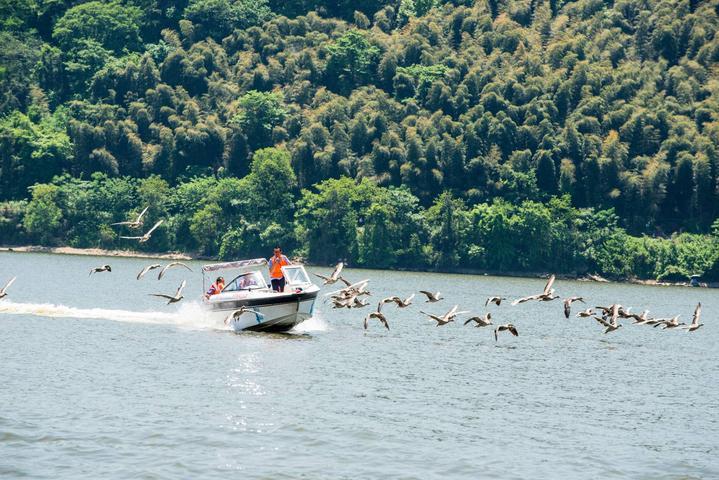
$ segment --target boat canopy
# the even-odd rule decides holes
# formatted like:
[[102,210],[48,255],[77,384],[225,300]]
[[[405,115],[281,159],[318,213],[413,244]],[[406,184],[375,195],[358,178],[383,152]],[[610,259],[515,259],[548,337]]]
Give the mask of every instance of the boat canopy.
[[265,265],[267,264],[267,260],[263,258],[255,258],[257,259],[242,260],[231,262],[220,263],[204,265],[202,268],[202,272],[211,272],[228,269],[233,269],[242,268]]

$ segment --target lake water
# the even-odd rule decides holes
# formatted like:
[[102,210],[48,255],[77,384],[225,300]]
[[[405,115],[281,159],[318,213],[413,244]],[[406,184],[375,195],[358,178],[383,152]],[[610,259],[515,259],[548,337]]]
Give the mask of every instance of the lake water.
[[[0,253],[0,285],[15,275],[19,276],[0,305],[0,478],[146,479],[223,478],[264,479],[374,479],[581,478],[692,479],[719,478],[719,290],[556,281],[560,295],[584,295],[593,306],[616,302],[663,317],[678,314],[688,323],[697,302],[702,301],[704,327],[693,333],[632,326],[628,320],[620,330],[604,336],[602,327],[592,320],[563,317],[560,301],[491,308],[495,323],[514,322],[520,333],[517,339],[503,332],[496,343],[491,329],[450,324],[441,328],[418,313],[420,308],[441,314],[455,304],[481,314],[486,296],[499,294],[512,298],[542,291],[544,280],[346,269],[345,276],[353,281],[369,278],[374,302],[388,293],[404,297],[419,289],[441,290],[447,299],[430,305],[417,296],[415,305],[402,310],[386,304],[391,332],[374,322],[365,333],[361,321],[369,309],[336,311],[318,301],[315,317],[293,335],[235,334],[203,319],[198,300],[203,285],[198,262],[192,262],[195,273],[173,269],[160,282],[152,272],[140,282],[134,276],[149,260],[32,254]],[[170,307],[147,293],[173,293],[182,279],[187,279],[186,300]],[[113,272],[87,276],[90,267],[110,262]]]

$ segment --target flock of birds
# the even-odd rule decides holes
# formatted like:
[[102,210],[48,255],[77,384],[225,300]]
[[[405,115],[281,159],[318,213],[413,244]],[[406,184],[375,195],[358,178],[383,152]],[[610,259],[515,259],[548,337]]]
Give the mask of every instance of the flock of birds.
[[[631,313],[631,308],[626,308],[619,304],[615,303],[611,305],[588,308],[576,314],[577,318],[591,318],[603,326],[605,335],[622,327],[618,319],[632,319],[634,325],[649,325],[666,329],[682,329],[692,333],[704,325],[700,323],[701,313],[701,302],[696,306],[691,324],[679,322],[680,314],[670,318],[650,318],[648,309],[639,314]],[[352,284],[340,275],[345,264],[339,262],[329,276],[314,274],[323,280],[323,285],[330,285],[341,281],[346,287],[327,294],[333,308],[362,308],[371,304],[366,297],[372,295],[368,289],[369,279]],[[386,314],[382,310],[384,304],[394,303],[398,309],[411,306],[415,293],[406,298],[391,296],[382,299],[378,302],[376,310],[369,313],[364,317],[364,330],[368,329],[370,321],[376,320],[389,330],[389,322]],[[505,331],[515,336],[519,336],[518,328],[511,323],[493,325],[491,312],[482,315],[469,317],[464,321],[463,325],[473,324],[476,328],[494,326],[494,337],[497,342],[500,333]],[[512,307],[529,301],[550,302],[560,298],[553,287],[556,277],[551,275],[541,293],[518,298],[511,302]],[[457,304],[443,314],[435,314],[419,310],[438,326],[443,326],[455,321],[461,315],[470,311],[460,311]],[[570,318],[572,306],[575,302],[586,303],[583,297],[573,296],[562,299],[564,318]],[[418,291],[426,297],[425,303],[436,303],[443,299],[440,292]],[[484,304],[485,308],[492,304],[500,306],[507,297],[493,296],[486,299]]]
[[[670,318],[651,318],[647,309],[640,314],[630,313],[631,309],[615,303],[607,306],[596,306],[577,313],[576,317],[593,319],[603,326],[605,335],[620,328],[619,319],[633,319],[634,325],[649,325],[666,329],[682,329],[692,333],[701,327],[701,302],[695,307],[691,325],[679,322],[680,314]],[[346,287],[326,295],[332,302],[333,308],[362,308],[371,304],[366,297],[372,295],[367,288],[370,280],[365,280],[352,284],[340,275],[345,265],[340,261],[329,276],[314,274],[323,280],[323,285],[330,285],[341,281]],[[386,297],[379,301],[376,309],[364,317],[364,328],[367,329],[371,320],[377,320],[389,330],[389,322],[382,308],[385,304],[394,303],[397,308],[406,308],[412,305],[415,293],[404,299],[397,296]],[[494,338],[498,341],[498,333],[505,331],[515,336],[519,336],[516,326],[510,323],[493,325],[491,312],[480,316],[471,316],[464,321],[464,325],[472,324],[476,327],[494,326]],[[550,302],[560,298],[553,287],[556,275],[551,275],[541,293],[519,298],[511,302],[512,306],[531,301]],[[469,311],[459,311],[459,306],[455,305],[442,315],[420,311],[439,327],[455,321],[459,315],[469,313]],[[169,269],[179,267],[192,271],[190,267],[181,262],[175,261],[164,266],[158,263],[147,265],[136,276],[137,280],[141,279],[150,271],[161,268],[157,280],[161,280]],[[167,304],[177,303],[184,298],[182,293],[187,283],[184,279],[173,295],[161,293],[149,294],[167,300]],[[138,229],[144,225],[144,217],[150,207],[146,207],[134,220],[115,223],[111,225]],[[136,240],[140,243],[145,243],[150,239],[152,234],[164,221],[159,219],[144,235],[134,236],[119,236],[124,239]],[[563,299],[564,316],[570,318],[572,305],[576,302],[586,303],[582,297],[574,296]],[[426,303],[436,303],[443,299],[440,292],[420,291],[426,298]],[[112,271],[112,267],[108,264],[91,268],[89,275]],[[506,298],[499,296],[494,296],[487,299],[484,304],[485,308],[491,303],[499,307]],[[0,299],[5,298],[11,285],[15,282],[16,277],[12,277],[0,291]],[[227,317],[237,317],[245,312],[241,309]]]
[[[157,280],[161,280],[168,270],[175,267],[183,267],[191,272],[192,270],[189,266],[181,262],[175,261],[163,266],[162,264],[152,264],[145,267],[137,274],[136,278],[140,281],[149,271],[161,268]],[[133,229],[141,228],[144,224],[144,217],[150,207],[146,207],[134,220],[114,223],[110,225],[117,226],[126,226]],[[149,295],[167,299],[167,304],[180,302],[185,297],[181,294],[187,282],[183,280],[174,295],[158,293]],[[140,243],[145,243],[150,239],[153,232],[165,221],[161,219],[154,224],[155,225],[142,235],[136,236],[124,236],[120,235],[119,238],[132,240],[136,240]],[[89,275],[105,272],[112,272],[112,268],[110,264],[106,264],[90,269]],[[8,295],[7,290],[15,281],[17,277],[13,277],[0,291],[0,300]]]
[[[182,267],[192,272],[191,268],[183,262],[173,261],[163,266],[162,264],[153,264],[146,266],[137,274],[136,279],[140,281],[149,271],[160,268],[161,269],[156,279],[161,280],[170,269],[177,267]],[[186,285],[186,281],[184,279],[173,295],[158,293],[148,295],[167,299],[167,305],[181,301],[185,297],[181,294]],[[105,272],[112,272],[112,267],[108,264],[90,268],[89,275]],[[17,277],[12,277],[0,291],[0,299],[5,298],[8,294],[9,287],[16,281]]]

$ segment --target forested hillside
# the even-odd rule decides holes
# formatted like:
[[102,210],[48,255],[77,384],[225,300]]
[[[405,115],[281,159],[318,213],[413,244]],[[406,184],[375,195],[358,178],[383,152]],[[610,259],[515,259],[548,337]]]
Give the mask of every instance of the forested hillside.
[[696,272],[719,278],[719,40],[719,0],[499,0],[299,1],[256,0],[122,1],[0,0],[0,243],[70,244],[75,246],[132,247],[110,225],[151,204],[148,220],[167,219],[146,250],[185,249],[223,257],[256,255],[278,242],[317,261],[331,262],[341,258],[357,265],[455,269],[593,271],[616,277],[680,277]]

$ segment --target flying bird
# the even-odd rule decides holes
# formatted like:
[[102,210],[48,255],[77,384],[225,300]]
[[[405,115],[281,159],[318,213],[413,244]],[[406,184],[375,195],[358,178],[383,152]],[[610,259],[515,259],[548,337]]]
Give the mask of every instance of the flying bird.
[[139,280],[146,274],[150,271],[161,267],[163,265],[159,264],[152,264],[143,268],[138,274],[136,278]]
[[176,292],[174,296],[163,294],[149,294],[149,295],[163,298],[168,299],[167,305],[181,301],[184,297],[182,294],[182,290],[186,287],[186,282],[187,281],[183,280]]
[[401,299],[400,297],[395,296],[393,299],[398,308],[405,308],[412,304],[412,300],[415,296],[415,294],[411,295],[405,299]]
[[593,316],[595,312],[594,311],[592,308],[588,308],[585,310],[577,313],[576,317],[583,318],[585,318]]
[[505,325],[500,325],[496,327],[494,331],[495,341],[498,341],[498,333],[503,331],[507,331],[516,337],[518,337],[518,332],[516,328],[513,324],[503,324]]
[[679,327],[686,324],[678,322],[681,315],[677,315],[670,319],[658,319],[653,325],[654,328],[659,327],[657,326],[663,325],[663,329],[671,329]]
[[340,275],[342,270],[344,266],[344,262],[339,262],[335,267],[333,271],[329,277],[320,274],[314,273],[314,275],[324,280],[323,285],[328,285],[336,283],[337,281],[341,279]]
[[136,240],[140,243],[144,243],[148,241],[151,237],[152,233],[162,224],[164,220],[160,220],[147,232],[141,236],[120,236],[119,238],[123,239]]
[[391,303],[395,303],[398,308],[405,308],[412,304],[412,300],[415,295],[413,294],[407,298],[403,299],[398,296],[393,296],[385,298],[380,301],[380,304]]
[[10,279],[0,291],[0,300],[8,295],[7,291],[9,288],[15,281],[17,277],[12,277],[14,278]]
[[617,323],[617,321],[619,314],[620,305],[616,304],[612,307],[611,315],[609,321],[599,317],[593,316],[594,319],[601,324],[606,328],[604,332],[606,334],[610,332],[614,331],[623,326]]
[[224,323],[228,325],[230,321],[238,321],[243,313],[248,312],[257,313],[257,311],[246,306],[241,306],[240,308],[232,312],[225,318]]
[[485,307],[487,307],[489,303],[493,303],[497,305],[498,306],[500,306],[502,301],[507,299],[505,297],[493,296],[488,298],[485,302]]
[[532,295],[514,300],[511,305],[514,306],[518,305],[518,304],[533,300],[546,301],[550,301],[560,297],[559,295],[555,295],[555,292],[552,286],[555,280],[555,276],[553,273],[549,278],[545,285],[544,290],[541,294]]
[[146,207],[139,215],[134,221],[128,221],[113,223],[110,225],[126,225],[130,227],[131,228],[138,228],[142,226],[143,224],[143,217],[148,210],[149,208],[150,207]]
[[95,267],[90,270],[89,275],[91,275],[94,273],[109,272],[113,271],[112,270],[110,265],[102,265],[104,266]]
[[437,315],[421,311],[419,312],[428,316],[433,320],[437,322],[436,326],[440,326],[445,325],[454,320],[456,316],[463,313],[467,313],[467,311],[458,311],[458,305],[454,305],[449,311],[442,315]]
[[570,297],[565,299],[563,303],[564,305],[564,313],[566,318],[569,318],[571,313],[571,304],[576,301],[580,301],[584,303],[583,297],[579,297],[575,296],[576,297]]
[[428,291],[422,290],[420,290],[420,293],[424,294],[427,298],[426,302],[424,303],[432,303],[440,301],[440,300],[444,298],[442,297],[440,292],[433,293]]
[[171,268],[179,266],[183,267],[192,272],[192,269],[184,263],[182,262],[176,261],[168,264],[161,270],[158,276],[158,280],[161,280],[167,271]]
[[390,328],[387,321],[386,316],[380,311],[382,303],[380,302],[376,311],[369,313],[364,319],[364,329],[367,330],[368,328],[368,323],[371,318],[378,319],[389,331]]
[[[704,324],[699,323],[701,315],[701,309],[702,311],[701,303],[698,303],[693,314],[692,323],[689,325],[679,327],[688,331],[686,332],[692,332],[700,328]],[[0,299],[2,294],[0,291]]]
[[465,326],[471,322],[475,322],[477,328],[492,325],[491,318],[491,313],[487,313],[483,316],[474,316],[467,319],[464,323]]
[[649,314],[649,310],[645,310],[640,314],[631,314],[626,317],[629,318],[633,318],[634,320],[634,324],[638,325],[642,325],[647,323],[650,319],[648,315]]

